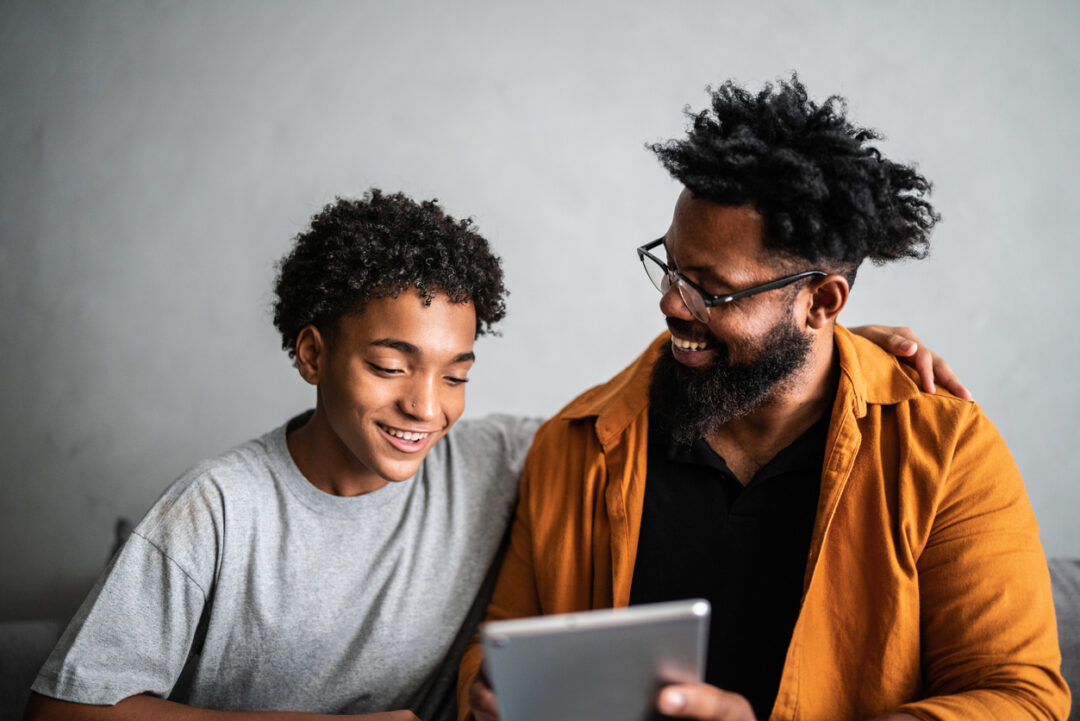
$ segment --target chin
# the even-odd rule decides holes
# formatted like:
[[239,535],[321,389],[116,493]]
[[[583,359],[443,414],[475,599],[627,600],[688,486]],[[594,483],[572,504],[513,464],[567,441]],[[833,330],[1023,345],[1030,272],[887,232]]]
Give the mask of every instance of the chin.
[[378,475],[388,482],[396,483],[406,481],[410,479],[416,474],[420,467],[420,463],[411,464],[407,467],[403,467],[399,465],[379,471]]

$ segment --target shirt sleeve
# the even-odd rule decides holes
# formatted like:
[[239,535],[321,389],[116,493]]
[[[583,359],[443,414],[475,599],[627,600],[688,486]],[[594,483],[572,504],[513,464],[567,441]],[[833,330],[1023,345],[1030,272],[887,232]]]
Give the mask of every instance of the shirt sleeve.
[[85,704],[112,705],[133,695],[144,693],[167,698],[180,675],[189,654],[206,601],[206,590],[174,560],[137,530],[128,540],[81,606],[32,685],[32,690],[45,696]]
[[1036,524],[1019,471],[998,432],[974,404],[959,434],[947,479],[943,482],[929,539],[918,561],[925,699],[899,708],[922,719],[1016,718],[1063,719],[1069,712],[1069,693],[1059,672],[1060,660],[1049,575]]

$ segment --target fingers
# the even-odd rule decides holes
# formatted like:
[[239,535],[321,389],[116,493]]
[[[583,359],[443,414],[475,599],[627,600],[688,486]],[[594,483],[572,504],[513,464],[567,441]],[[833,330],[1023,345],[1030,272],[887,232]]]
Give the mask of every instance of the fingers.
[[927,392],[934,393],[936,389],[935,384],[934,360],[937,356],[926,348],[921,346],[913,357],[906,358],[913,365],[919,374],[922,388]]
[[920,377],[920,385],[926,392],[934,393],[938,385],[964,400],[973,400],[970,391],[964,386],[945,360],[921,344],[918,338],[910,328],[875,325],[866,325],[849,329],[853,332],[870,340],[915,368]]
[[[901,360],[913,366],[920,376],[920,385],[926,392],[934,393],[938,385],[964,400],[973,401],[971,393],[960,381],[956,374],[944,359],[923,345],[918,345],[916,350]],[[908,339],[915,338],[909,329],[893,329],[909,333]],[[902,334],[895,334],[895,337],[904,338]]]
[[494,692],[478,677],[470,687],[469,700],[475,721],[498,721],[499,717]]
[[725,691],[707,684],[696,685],[674,685],[664,688],[660,693],[657,706],[661,713],[674,717],[696,719],[700,721],[755,721],[753,710],[746,698],[738,694]]
[[865,325],[848,329],[854,333],[870,340],[894,355],[902,357],[909,357],[915,354],[919,347],[919,340],[909,327],[894,327],[878,325]]
[[896,334],[890,334],[887,339],[887,346],[894,355],[901,357],[908,357],[915,354],[920,347],[916,342]]
[[942,358],[933,353],[933,373],[937,383],[942,387],[959,397],[969,401],[973,400],[972,394],[960,381],[947,362]]

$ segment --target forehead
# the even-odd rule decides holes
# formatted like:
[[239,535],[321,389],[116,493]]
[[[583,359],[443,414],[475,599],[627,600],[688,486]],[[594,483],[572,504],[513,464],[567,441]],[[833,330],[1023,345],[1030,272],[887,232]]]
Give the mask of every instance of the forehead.
[[476,331],[476,313],[472,301],[452,303],[440,292],[428,304],[414,288],[394,296],[370,299],[361,312],[345,315],[339,320],[338,332],[342,341],[351,347],[366,346],[376,340],[390,339],[403,341],[417,347],[421,354],[433,356],[455,356],[472,350]]
[[722,205],[709,200],[694,197],[687,191],[683,191],[676,204],[672,224],[666,236],[666,248],[682,272],[720,266],[734,270],[744,269],[749,272],[762,267],[764,219],[752,205]]

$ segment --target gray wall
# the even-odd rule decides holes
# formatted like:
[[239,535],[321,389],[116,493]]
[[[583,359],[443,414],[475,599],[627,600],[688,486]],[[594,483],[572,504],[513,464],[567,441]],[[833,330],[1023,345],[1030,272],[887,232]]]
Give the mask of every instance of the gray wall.
[[908,324],[951,361],[1006,437],[1026,478],[1048,554],[1080,556],[1077,350],[1077,289],[1078,161],[1074,116],[1080,104],[1080,5],[1070,0],[872,3],[851,1],[510,3],[506,2],[70,2],[11,0],[0,4],[0,340],[0,484],[0,619],[68,614],[104,562],[114,517],[141,514],[173,478],[194,462],[276,425],[314,400],[279,348],[268,314],[273,264],[315,210],[338,194],[355,196],[371,185],[440,199],[453,214],[473,216],[504,258],[512,294],[503,337],[480,341],[468,413],[502,410],[545,414],[626,364],[662,326],[657,299],[635,259],[633,247],[664,232],[678,189],[642,146],[683,131],[683,105],[703,106],[705,85],[733,77],[754,85],[798,69],[813,94],[846,94],[854,119],[885,131],[887,153],[916,162],[936,184],[935,200],[944,217],[929,260],[863,271],[843,319]]

